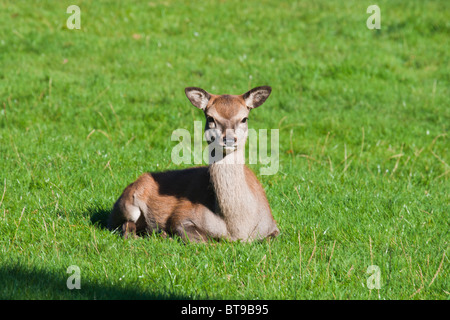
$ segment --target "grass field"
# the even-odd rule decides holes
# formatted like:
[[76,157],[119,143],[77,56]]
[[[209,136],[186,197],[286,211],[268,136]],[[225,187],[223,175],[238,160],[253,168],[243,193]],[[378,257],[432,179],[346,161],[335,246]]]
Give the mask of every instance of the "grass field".
[[[448,1],[377,1],[381,11],[381,30],[368,30],[366,8],[373,3],[362,1],[204,1],[187,4],[183,1],[1,1],[0,8],[0,299],[449,299],[449,164],[450,82]],[[170,240],[154,236],[125,240],[104,228],[106,216],[123,189],[143,172],[183,168],[171,163],[171,132],[179,127],[193,131],[193,120],[203,120],[203,114],[192,106],[183,93],[186,86],[197,86],[213,93],[240,94],[259,85],[271,85],[274,91],[266,103],[251,113],[249,128],[280,129],[280,168],[276,175],[260,177],[281,232],[277,239],[260,243],[183,244],[179,239]],[[74,3],[81,7],[81,30],[67,29],[67,7]],[[80,267],[81,290],[69,290],[66,285],[68,266]],[[380,267],[381,288],[370,290],[367,286],[371,264]],[[261,164],[249,166],[258,174]]]

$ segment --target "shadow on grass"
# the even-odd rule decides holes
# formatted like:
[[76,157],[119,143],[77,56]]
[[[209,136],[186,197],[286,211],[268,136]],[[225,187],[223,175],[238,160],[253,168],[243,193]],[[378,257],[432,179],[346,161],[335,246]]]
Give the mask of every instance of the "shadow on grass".
[[107,225],[108,217],[111,211],[111,209],[99,208],[91,208],[93,209],[89,209],[86,213],[86,215],[90,217],[91,223],[95,226],[101,229],[106,229]]
[[89,282],[83,279],[82,269],[80,273],[81,285],[80,289],[73,289],[71,290],[67,288],[67,280],[73,273],[67,275],[66,270],[61,270],[61,273],[53,273],[32,267],[27,267],[19,264],[0,267],[0,299],[6,299],[10,300],[15,299],[118,299],[151,300],[163,300],[167,299],[176,300],[188,300],[188,298],[183,296],[169,293],[148,292],[142,291],[142,288],[125,288],[112,285],[107,285]]

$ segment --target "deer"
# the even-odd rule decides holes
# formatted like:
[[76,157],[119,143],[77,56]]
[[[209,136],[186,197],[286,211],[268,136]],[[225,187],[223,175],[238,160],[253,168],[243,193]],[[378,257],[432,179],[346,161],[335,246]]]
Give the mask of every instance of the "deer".
[[205,135],[209,150],[209,165],[171,171],[144,173],[134,182],[127,186],[113,207],[108,220],[107,228],[112,231],[121,230],[124,238],[142,233],[161,233],[165,236],[179,236],[184,242],[205,242],[211,240],[223,240],[248,242],[273,238],[280,234],[264,190],[253,171],[245,165],[245,145],[248,134],[248,118],[250,111],[262,105],[269,96],[272,90],[270,86],[260,86],[240,95],[216,95],[196,87],[185,87],[185,93],[192,105],[202,110],[206,118]]

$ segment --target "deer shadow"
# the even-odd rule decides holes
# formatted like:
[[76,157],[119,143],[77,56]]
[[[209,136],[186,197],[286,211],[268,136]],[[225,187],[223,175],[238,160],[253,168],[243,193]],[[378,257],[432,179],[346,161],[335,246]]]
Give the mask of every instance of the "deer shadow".
[[84,268],[80,268],[81,280],[81,288],[78,290],[70,290],[67,284],[70,276],[66,271],[66,266],[59,266],[51,271],[35,266],[29,265],[23,262],[17,261],[8,264],[0,266],[0,299],[15,300],[32,299],[58,300],[65,299],[79,299],[131,300],[189,300],[189,297],[181,294],[150,288],[123,287],[111,284],[106,281],[101,282],[95,281],[85,281],[83,277]]
[[98,208],[89,208],[85,214],[90,217],[90,220],[93,225],[101,229],[107,229],[107,224],[109,215],[110,215],[112,209],[110,208],[100,208],[96,207]]

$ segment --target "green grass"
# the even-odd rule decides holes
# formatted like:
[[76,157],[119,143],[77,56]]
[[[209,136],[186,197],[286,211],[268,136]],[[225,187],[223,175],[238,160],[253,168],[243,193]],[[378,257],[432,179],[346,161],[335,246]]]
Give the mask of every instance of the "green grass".
[[[448,126],[450,122],[449,42],[448,1],[377,1],[381,9],[381,30],[366,29],[368,2],[358,1],[244,1],[202,1],[188,5],[183,1],[2,1],[0,12],[0,299],[55,299],[152,298],[185,299],[449,299],[449,160]],[[184,244],[179,240],[164,239],[154,236],[127,241],[103,228],[107,213],[124,188],[145,171],[180,169],[170,161],[172,131],[180,127],[193,131],[193,120],[204,120],[200,111],[191,106],[184,94],[185,86],[197,86],[214,93],[240,94],[257,85],[272,85],[272,95],[264,105],[251,113],[250,128],[280,129],[280,171],[274,176],[259,176],[282,234],[275,240],[261,243]],[[77,3],[81,9],[81,30],[66,29],[67,7]],[[67,290],[67,269],[71,264],[81,267],[81,290]],[[377,264],[381,271],[381,289],[367,289],[368,266]],[[259,165],[250,166],[258,173]]]

